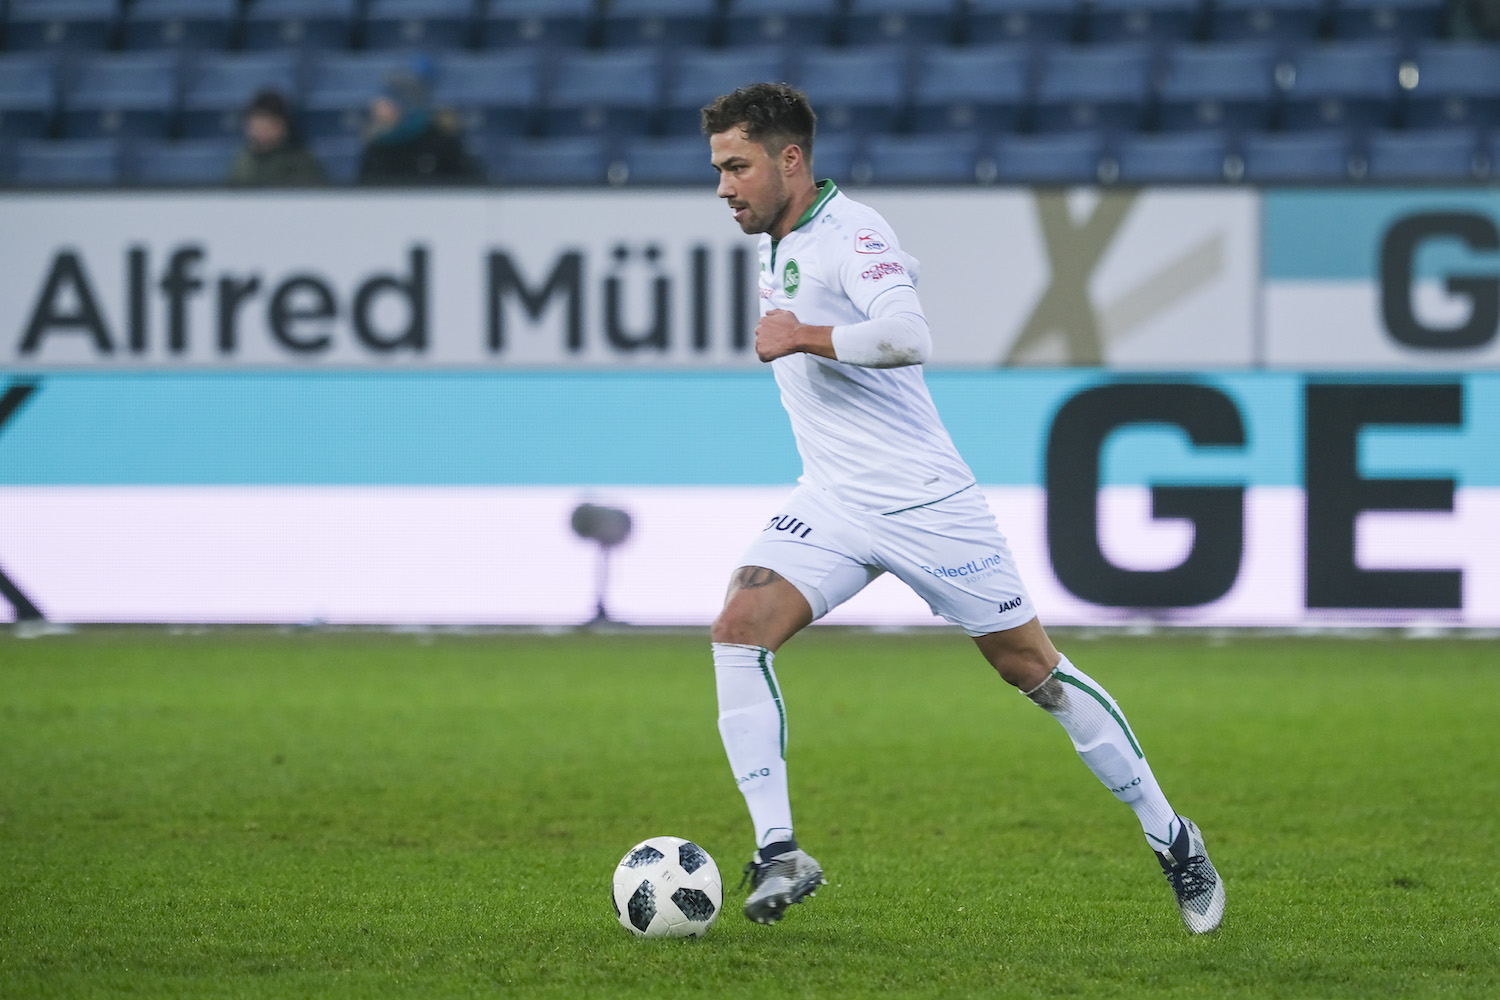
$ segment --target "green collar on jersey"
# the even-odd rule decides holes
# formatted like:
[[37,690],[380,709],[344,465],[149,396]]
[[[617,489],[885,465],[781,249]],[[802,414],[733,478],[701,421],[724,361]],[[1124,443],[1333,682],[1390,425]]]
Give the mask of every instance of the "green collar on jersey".
[[[795,231],[813,219],[822,209],[839,191],[833,179],[825,179],[817,184],[818,196],[792,227],[788,234]],[[771,264],[774,269],[776,250],[780,240],[773,237],[771,247]]]

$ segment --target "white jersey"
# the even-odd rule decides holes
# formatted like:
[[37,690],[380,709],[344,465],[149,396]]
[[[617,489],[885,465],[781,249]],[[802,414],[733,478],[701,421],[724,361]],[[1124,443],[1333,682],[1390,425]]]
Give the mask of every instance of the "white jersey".
[[[955,448],[936,411],[919,365],[890,368],[862,367],[799,352],[771,362],[803,463],[802,481],[821,488],[842,504],[871,512],[891,512],[930,503],[973,485],[974,476]],[[872,208],[846,197],[831,180],[820,183],[818,198],[786,237],[778,241],[763,233],[760,242],[760,302],[762,315],[774,309],[791,310],[804,325],[844,326],[869,320],[871,306],[884,291],[898,287],[914,287],[917,261],[902,251],[884,218]]]

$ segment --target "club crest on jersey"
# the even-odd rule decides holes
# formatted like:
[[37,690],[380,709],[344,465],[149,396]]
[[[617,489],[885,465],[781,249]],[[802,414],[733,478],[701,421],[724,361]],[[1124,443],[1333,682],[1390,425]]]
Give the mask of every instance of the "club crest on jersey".
[[872,229],[866,228],[858,231],[855,236],[855,247],[857,252],[867,254],[878,254],[886,252],[889,248],[889,244],[883,235]]
[[795,298],[800,286],[800,269],[795,259],[788,259],[783,270],[783,284],[785,295],[789,298]]

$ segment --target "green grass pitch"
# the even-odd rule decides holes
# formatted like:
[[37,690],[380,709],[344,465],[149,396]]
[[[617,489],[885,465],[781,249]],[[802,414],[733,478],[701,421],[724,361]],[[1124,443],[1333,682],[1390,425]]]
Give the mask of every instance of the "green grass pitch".
[[[744,920],[735,883],[751,846],[749,824],[720,748],[706,636],[694,633],[415,635],[351,631],[226,630],[197,635],[107,628],[30,641],[0,636],[0,998],[425,997],[1500,997],[1500,664],[1493,639],[1060,635],[1058,644],[1120,700],[1174,805],[1200,822],[1228,890],[1227,919],[1217,936],[1190,938],[1132,816],[1089,776],[1057,724],[999,681],[958,633],[882,634],[816,629],[787,645],[776,662],[789,709],[789,757],[800,840],[825,866],[831,885],[769,929]],[[610,872],[627,847],[655,833],[691,837],[712,852],[726,878],[726,913],[702,941],[639,941],[617,926],[608,898]]]

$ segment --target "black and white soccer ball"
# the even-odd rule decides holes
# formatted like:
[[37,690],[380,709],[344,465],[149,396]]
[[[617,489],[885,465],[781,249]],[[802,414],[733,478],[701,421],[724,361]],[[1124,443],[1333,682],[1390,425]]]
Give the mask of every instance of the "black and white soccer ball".
[[671,836],[659,836],[647,839],[631,849],[619,863],[613,875],[612,899],[619,922],[635,935],[643,937],[700,937],[710,929],[718,917],[722,905],[723,888],[719,870],[707,852],[691,841]]

